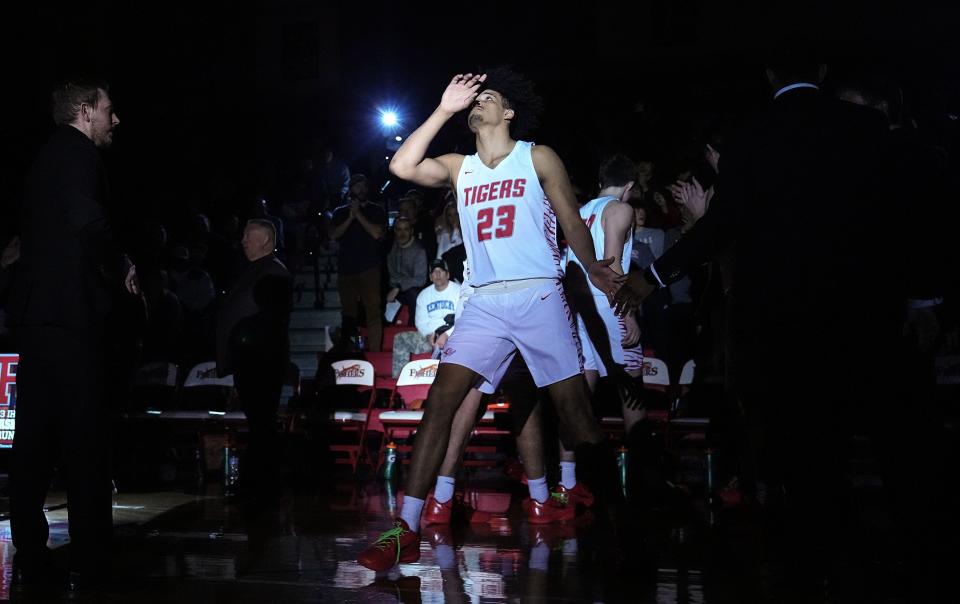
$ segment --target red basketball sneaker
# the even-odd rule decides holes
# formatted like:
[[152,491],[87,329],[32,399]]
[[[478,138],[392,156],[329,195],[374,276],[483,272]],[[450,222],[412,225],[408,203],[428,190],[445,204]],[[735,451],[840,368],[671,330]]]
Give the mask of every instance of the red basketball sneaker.
[[543,503],[531,499],[526,502],[528,521],[531,524],[548,524],[558,522],[564,522],[573,520],[575,516],[575,507],[570,504],[566,496],[554,494]]
[[553,489],[553,493],[567,495],[569,504],[575,507],[581,505],[588,508],[592,506],[594,502],[594,494],[581,482],[577,482],[573,488],[568,489],[561,484],[559,484]]
[[384,571],[400,563],[407,563],[416,562],[420,557],[420,535],[412,531],[404,520],[397,518],[392,529],[382,533],[375,542],[358,556],[357,562],[363,566],[375,571]]

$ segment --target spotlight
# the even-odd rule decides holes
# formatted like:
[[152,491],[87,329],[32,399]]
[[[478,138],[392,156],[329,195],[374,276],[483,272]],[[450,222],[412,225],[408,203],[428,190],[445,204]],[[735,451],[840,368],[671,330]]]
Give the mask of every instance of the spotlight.
[[395,139],[396,142],[402,142],[403,138],[402,136],[396,136]]
[[398,125],[398,118],[396,112],[388,110],[381,112],[381,122],[384,126],[389,127],[394,127]]

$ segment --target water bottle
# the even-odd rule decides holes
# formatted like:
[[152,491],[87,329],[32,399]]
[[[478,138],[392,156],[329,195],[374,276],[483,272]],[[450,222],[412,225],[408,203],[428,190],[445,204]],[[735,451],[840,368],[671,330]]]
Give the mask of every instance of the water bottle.
[[625,497],[626,498],[628,465],[628,450],[625,446],[621,446],[618,450],[617,461],[618,471],[619,469],[620,485]]
[[397,445],[391,441],[386,448],[385,464],[384,467],[383,476],[387,481],[394,480],[396,473],[397,451]]
[[397,508],[397,502],[395,486],[392,480],[387,479],[385,481],[385,495],[387,510],[391,516],[391,517],[395,515]]
[[705,452],[706,480],[706,491],[707,505],[711,507],[715,504],[714,489],[714,452],[712,448],[707,448]]
[[228,497],[234,495],[239,478],[239,456],[236,449],[228,444],[224,449],[224,494]]

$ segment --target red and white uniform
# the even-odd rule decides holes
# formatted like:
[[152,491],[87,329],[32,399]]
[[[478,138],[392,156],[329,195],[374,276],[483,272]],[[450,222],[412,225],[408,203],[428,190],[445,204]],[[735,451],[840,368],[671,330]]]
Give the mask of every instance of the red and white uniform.
[[517,141],[514,150],[493,169],[487,167],[476,154],[465,157],[457,181],[458,206],[462,232],[471,271],[470,285],[479,287],[492,282],[536,278],[557,279],[562,277],[561,254],[556,242],[556,216],[540,184],[532,160],[532,143]]
[[532,159],[533,143],[517,141],[512,152],[494,168],[487,167],[476,154],[465,157],[457,179],[458,208],[470,272],[467,283],[472,289],[441,360],[464,366],[474,371],[495,387],[518,350],[525,360],[537,386],[546,386],[582,372],[582,358],[572,316],[560,284],[562,256],[556,241],[556,215],[540,184]]
[[[605,333],[588,333],[583,317],[577,314],[577,326],[583,352],[585,370],[597,370],[601,376],[607,376],[607,369],[601,356],[601,348],[609,348],[612,361],[625,367],[625,371],[638,371],[642,370],[643,354],[640,344],[628,349],[623,349],[622,340],[626,330],[623,319],[616,315],[610,305],[607,296],[588,281],[597,313],[602,320]],[[580,208],[580,215],[590,231],[594,243],[596,258],[605,258],[605,235],[602,224],[602,216],[605,209],[612,203],[621,203],[614,197],[606,196],[589,201]],[[632,232],[626,237],[621,257],[621,267],[624,274],[628,273],[632,251]],[[572,250],[568,249],[564,266],[570,261],[584,268]],[[608,340],[608,346],[598,346],[594,339],[604,337]]]

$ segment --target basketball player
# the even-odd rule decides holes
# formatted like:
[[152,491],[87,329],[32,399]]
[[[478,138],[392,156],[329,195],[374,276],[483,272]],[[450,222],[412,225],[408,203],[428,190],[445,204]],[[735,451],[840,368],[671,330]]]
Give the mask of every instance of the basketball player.
[[[610,306],[607,296],[583,278],[582,265],[577,257],[568,251],[567,293],[577,318],[579,338],[583,349],[586,380],[591,392],[595,391],[599,378],[608,376],[615,381],[622,406],[625,434],[629,435],[634,426],[646,417],[636,381],[642,376],[643,354],[639,342],[639,329],[632,313],[619,318]],[[632,251],[633,209],[626,203],[636,179],[636,165],[630,158],[615,154],[602,164],[599,173],[599,196],[583,205],[578,213],[590,231],[598,256],[614,258],[613,269],[620,274],[628,273]],[[561,443],[561,480],[554,492],[566,494],[571,504],[590,506],[594,499],[593,494],[576,477],[575,453],[565,449]]]
[[[414,446],[401,514],[393,526],[358,556],[358,563],[374,570],[384,570],[396,564],[419,560],[419,522],[426,495],[446,451],[453,417],[469,391],[484,380],[494,385],[519,349],[537,386],[548,387],[560,419],[562,436],[569,447],[581,446],[577,454],[599,461],[604,435],[592,414],[575,327],[561,284],[561,254],[555,238],[558,222],[592,283],[607,295],[613,295],[624,278],[609,267],[613,260],[597,261],[589,230],[579,216],[576,201],[562,161],[550,148],[515,139],[535,120],[539,102],[530,83],[507,69],[498,69],[483,75],[456,75],[448,85],[436,110],[399,148],[389,165],[393,175],[425,187],[455,186],[464,241],[471,272],[470,284],[475,290],[446,346]],[[446,121],[469,107],[468,126],[477,138],[475,155],[448,154],[435,158],[425,157],[429,145]]]

